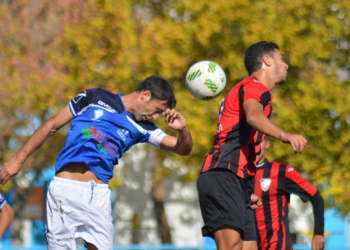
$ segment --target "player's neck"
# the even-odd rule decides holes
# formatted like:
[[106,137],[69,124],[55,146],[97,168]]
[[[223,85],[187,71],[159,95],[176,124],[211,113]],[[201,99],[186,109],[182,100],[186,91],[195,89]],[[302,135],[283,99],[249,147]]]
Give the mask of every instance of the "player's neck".
[[264,68],[252,73],[251,76],[255,77],[269,90],[273,90],[271,89],[275,86],[275,82],[272,80],[270,75],[268,71]]
[[257,161],[256,167],[260,167],[264,164],[265,158],[264,156],[258,163]]
[[127,112],[132,113],[133,115],[135,108],[135,102],[139,97],[137,93],[135,92],[125,95],[124,94],[121,98]]

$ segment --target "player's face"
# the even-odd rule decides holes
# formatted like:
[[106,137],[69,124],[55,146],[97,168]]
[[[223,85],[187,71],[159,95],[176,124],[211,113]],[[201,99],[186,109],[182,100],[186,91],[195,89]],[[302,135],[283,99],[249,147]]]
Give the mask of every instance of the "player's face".
[[263,141],[262,140],[260,144],[261,148],[260,153],[256,156],[257,164],[261,163],[265,158],[265,156],[266,150],[268,146],[267,147],[267,142],[265,138]]
[[276,84],[284,84],[286,80],[287,75],[288,65],[287,64],[283,62],[282,56],[279,50],[275,49],[274,54],[274,64],[275,69],[274,70],[274,74],[276,77]]
[[154,99],[148,100],[147,99],[143,101],[139,107],[138,111],[134,113],[135,119],[138,121],[153,120],[157,120],[161,113],[162,114],[168,107],[169,106],[165,103],[168,101],[164,100]]

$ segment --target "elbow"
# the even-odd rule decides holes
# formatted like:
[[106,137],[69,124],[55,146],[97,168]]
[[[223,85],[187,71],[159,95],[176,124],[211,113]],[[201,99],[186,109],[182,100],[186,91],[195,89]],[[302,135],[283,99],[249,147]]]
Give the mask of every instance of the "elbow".
[[185,156],[188,156],[192,154],[193,150],[193,142],[191,141],[190,147],[189,145],[187,152],[186,150],[186,152]]
[[56,129],[54,122],[50,120],[48,120],[44,125],[47,129],[48,132],[49,130],[49,136],[51,137],[58,129],[57,127]]
[[250,115],[246,117],[246,120],[248,124],[249,125],[254,128],[256,128],[256,122],[257,120],[255,116],[254,115]]
[[188,151],[184,154],[181,156],[188,156],[192,154],[192,149]]
[[248,125],[252,126],[252,124],[254,120],[252,116],[248,116],[247,115],[246,120],[248,124]]
[[178,154],[182,156],[187,156],[191,155],[193,151],[192,152],[193,146],[190,147],[190,148],[183,150],[179,151]]

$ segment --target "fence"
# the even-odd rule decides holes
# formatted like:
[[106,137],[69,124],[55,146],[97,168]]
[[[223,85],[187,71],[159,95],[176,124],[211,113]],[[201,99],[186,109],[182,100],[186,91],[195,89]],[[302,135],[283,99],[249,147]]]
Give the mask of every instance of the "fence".
[[[112,250],[216,250],[216,246],[184,246],[168,245],[163,244],[159,245],[115,245]],[[37,245],[29,248],[23,247],[15,247],[13,246],[9,247],[5,247],[7,246],[0,248],[3,250],[45,250],[48,248],[44,245]],[[303,245],[294,245],[293,248],[295,250],[311,250],[311,246]],[[350,247],[337,247],[327,248],[326,246],[325,250],[350,250]],[[77,249],[79,250],[83,250],[85,249],[82,245]]]

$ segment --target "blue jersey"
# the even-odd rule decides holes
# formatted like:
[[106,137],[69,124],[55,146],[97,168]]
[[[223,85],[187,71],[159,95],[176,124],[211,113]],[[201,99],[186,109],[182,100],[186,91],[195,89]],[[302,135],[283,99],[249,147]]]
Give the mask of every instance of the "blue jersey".
[[148,121],[136,121],[131,113],[127,112],[121,98],[122,94],[116,95],[100,89],[88,89],[79,94],[69,102],[70,109],[74,117],[71,123],[71,127],[64,147],[59,154],[56,163],[56,172],[68,163],[77,162],[84,162],[97,177],[106,183],[113,177],[113,172],[114,166],[118,164],[118,159],[122,157],[125,151],[129,150],[132,145],[139,143],[147,142],[159,147],[162,139],[167,135],[155,125]]
[[0,192],[0,209],[2,209],[7,203],[7,202],[2,194]]

